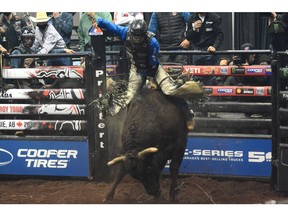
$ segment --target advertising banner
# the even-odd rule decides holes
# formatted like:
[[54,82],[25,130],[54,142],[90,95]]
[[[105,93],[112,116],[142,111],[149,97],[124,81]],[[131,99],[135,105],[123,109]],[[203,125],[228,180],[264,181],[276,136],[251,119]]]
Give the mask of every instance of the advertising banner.
[[57,141],[43,140],[39,141],[31,140],[0,140],[0,174],[23,175],[34,175],[57,176],[89,177],[89,162],[88,141]]
[[40,79],[49,77],[54,78],[83,78],[83,73],[84,69],[82,67],[68,66],[67,67],[53,66],[54,67],[44,66],[46,67],[26,68],[4,68],[2,72],[3,77],[7,79],[16,79],[14,78],[21,79],[25,79],[38,78]]
[[[189,137],[183,160],[180,169],[179,173],[186,174],[204,174],[220,176],[258,177],[262,177],[267,178],[271,176],[271,171],[272,167],[271,162],[272,140],[268,139],[240,138],[196,137]],[[165,168],[164,172],[168,172],[170,171],[166,168],[170,166],[168,164]]]
[[75,88],[73,89],[10,89],[6,91],[0,91],[0,100],[5,99],[3,100],[20,99],[45,99],[52,100],[56,99],[67,100],[84,100],[85,89],[79,89]]
[[23,114],[24,115],[76,115],[85,115],[85,113],[86,105],[84,104],[0,104],[0,114],[11,115],[15,115],[15,114],[19,115]]

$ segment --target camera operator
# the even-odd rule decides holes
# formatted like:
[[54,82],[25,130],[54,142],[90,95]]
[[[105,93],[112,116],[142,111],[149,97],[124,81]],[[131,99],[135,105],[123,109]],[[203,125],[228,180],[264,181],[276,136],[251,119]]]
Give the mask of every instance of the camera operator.
[[[269,56],[259,55],[248,53],[243,53],[245,54],[236,55],[232,56],[232,61],[230,65],[242,66],[257,65],[266,65],[270,64],[270,60]],[[253,86],[257,86],[270,85],[270,81],[271,80],[266,77],[256,77],[251,76],[247,77],[243,76],[228,76],[223,85],[232,86],[238,85]],[[241,50],[253,50],[254,48],[253,44],[249,43],[245,43],[241,46]]]

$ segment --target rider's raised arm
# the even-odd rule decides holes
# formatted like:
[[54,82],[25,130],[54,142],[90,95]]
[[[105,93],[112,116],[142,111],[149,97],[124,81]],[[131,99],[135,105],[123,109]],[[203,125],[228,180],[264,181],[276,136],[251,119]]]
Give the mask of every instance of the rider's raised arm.
[[110,22],[102,18],[98,18],[97,21],[97,23],[98,27],[107,29],[110,33],[117,35],[123,41],[127,40],[126,39],[126,34],[128,30],[128,27],[119,26],[112,22]]

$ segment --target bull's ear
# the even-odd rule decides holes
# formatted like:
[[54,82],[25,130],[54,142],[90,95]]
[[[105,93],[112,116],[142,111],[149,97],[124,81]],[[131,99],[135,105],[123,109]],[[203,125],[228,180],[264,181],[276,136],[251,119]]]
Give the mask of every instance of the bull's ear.
[[151,148],[147,148],[138,153],[138,158],[144,159],[143,158],[147,157],[147,156],[152,154],[158,152],[158,148],[154,147],[149,147]]
[[124,156],[121,156],[117,157],[107,163],[107,166],[111,166],[117,164],[121,162],[125,162],[126,157]]

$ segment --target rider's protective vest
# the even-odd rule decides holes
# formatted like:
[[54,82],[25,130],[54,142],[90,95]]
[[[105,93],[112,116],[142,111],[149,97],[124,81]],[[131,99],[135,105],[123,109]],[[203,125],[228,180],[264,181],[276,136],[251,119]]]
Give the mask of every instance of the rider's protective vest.
[[126,52],[132,64],[135,64],[138,69],[147,69],[149,65],[148,64],[148,47],[151,41],[154,36],[154,33],[150,32],[148,32],[146,33],[146,37],[141,47],[135,47],[132,43],[131,39],[131,35],[130,31],[127,31],[126,41],[125,42]]
[[[13,51],[12,49],[11,53],[15,50],[17,49],[18,50],[22,53],[20,54],[33,54],[32,50],[31,49],[26,47],[21,43],[19,46],[13,48]],[[25,60],[23,57],[21,60],[21,63],[20,67],[23,68],[26,66],[24,64]],[[35,67],[35,61],[29,66],[30,68]]]

